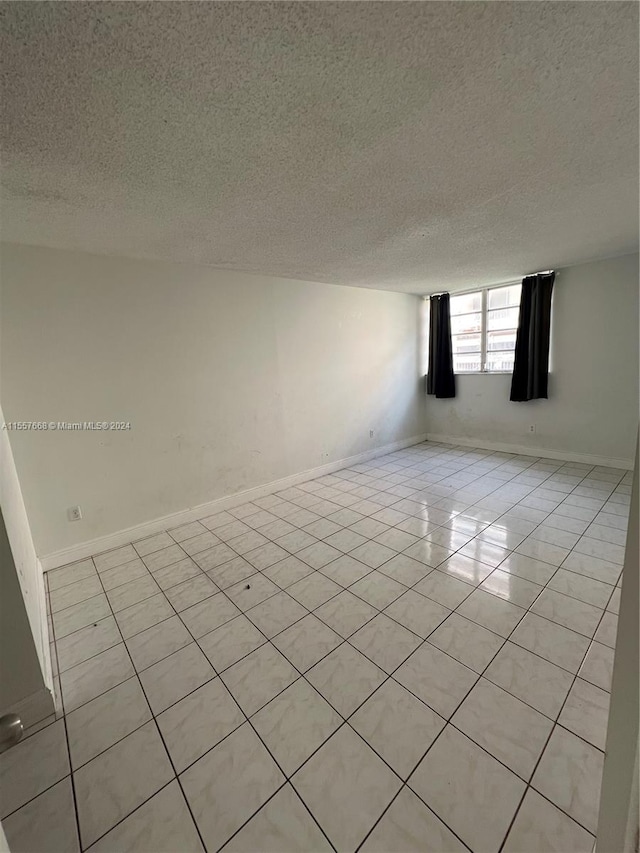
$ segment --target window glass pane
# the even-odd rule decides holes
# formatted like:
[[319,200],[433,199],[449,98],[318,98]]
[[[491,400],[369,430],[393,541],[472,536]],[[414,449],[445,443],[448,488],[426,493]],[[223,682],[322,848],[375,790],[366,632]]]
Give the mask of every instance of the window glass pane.
[[481,313],[477,312],[454,317],[453,315],[451,318],[451,328],[452,334],[460,334],[478,332],[481,330]]
[[520,300],[521,284],[504,287],[491,289],[488,292],[488,308],[491,309],[515,306],[519,306]]
[[454,366],[454,372],[479,372],[481,367],[481,353],[476,353],[454,354],[453,358]]
[[513,372],[515,355],[513,350],[508,351],[496,352],[487,352],[487,371],[506,371]]
[[495,331],[487,333],[487,352],[499,350],[515,349],[516,335],[516,330],[505,330],[503,331]]
[[450,311],[452,316],[472,312],[480,311],[482,303],[482,295],[480,291],[479,292],[469,293],[457,296],[450,296]]
[[456,354],[474,352],[479,353],[481,350],[481,337],[479,333],[475,334],[465,335],[452,335],[452,345],[453,353]]
[[519,310],[518,306],[512,308],[505,308],[488,311],[488,330],[505,329],[517,329]]

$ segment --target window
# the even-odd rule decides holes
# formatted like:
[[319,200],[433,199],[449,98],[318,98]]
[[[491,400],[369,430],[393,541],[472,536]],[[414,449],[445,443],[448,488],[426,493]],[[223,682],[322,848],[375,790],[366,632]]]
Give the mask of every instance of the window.
[[452,343],[455,373],[492,372],[513,372],[514,356],[519,310],[521,283],[450,296]]

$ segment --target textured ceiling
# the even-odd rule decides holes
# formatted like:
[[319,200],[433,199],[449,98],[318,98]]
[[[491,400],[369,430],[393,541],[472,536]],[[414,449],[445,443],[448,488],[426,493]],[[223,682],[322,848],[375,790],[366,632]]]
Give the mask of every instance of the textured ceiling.
[[507,280],[523,273],[635,250],[638,240],[638,4],[634,2],[148,2],[13,2],[0,4],[3,104],[3,235],[5,240],[127,256],[177,260],[312,280],[418,292]]

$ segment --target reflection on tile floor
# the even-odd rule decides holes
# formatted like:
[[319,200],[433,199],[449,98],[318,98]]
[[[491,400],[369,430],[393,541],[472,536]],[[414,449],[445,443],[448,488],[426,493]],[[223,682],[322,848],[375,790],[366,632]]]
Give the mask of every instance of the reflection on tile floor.
[[227,851],[447,851],[592,853],[596,827],[631,479],[626,471],[425,442],[47,573],[59,714],[0,758],[0,814],[12,851],[176,853]]

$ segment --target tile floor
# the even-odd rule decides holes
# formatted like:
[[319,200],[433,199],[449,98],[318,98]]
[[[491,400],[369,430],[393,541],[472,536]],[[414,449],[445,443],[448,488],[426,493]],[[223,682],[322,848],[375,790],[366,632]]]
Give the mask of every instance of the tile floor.
[[47,580],[59,712],[0,759],[1,818],[13,852],[188,853],[192,851],[356,851],[591,852],[594,845],[631,480],[626,471],[426,443],[309,482],[48,573]]

